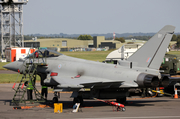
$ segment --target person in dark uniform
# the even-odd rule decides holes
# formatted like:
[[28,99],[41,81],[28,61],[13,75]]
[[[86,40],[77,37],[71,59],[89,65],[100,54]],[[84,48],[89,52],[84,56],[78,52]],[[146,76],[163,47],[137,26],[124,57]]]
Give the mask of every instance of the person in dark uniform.
[[43,98],[45,94],[45,100],[47,100],[48,88],[47,86],[43,86],[42,84],[42,89],[41,94]]
[[27,81],[26,83],[28,83],[27,87],[27,100],[32,100],[33,98],[32,93],[34,88],[31,80],[29,83]]
[[44,52],[44,57],[49,57],[49,52],[50,51],[46,50]]
[[48,87],[43,83],[45,82],[43,82],[46,77],[46,75],[41,75],[41,80],[42,78],[41,83],[42,88],[41,93],[41,94],[43,98],[45,94],[45,99],[47,100],[48,91]]

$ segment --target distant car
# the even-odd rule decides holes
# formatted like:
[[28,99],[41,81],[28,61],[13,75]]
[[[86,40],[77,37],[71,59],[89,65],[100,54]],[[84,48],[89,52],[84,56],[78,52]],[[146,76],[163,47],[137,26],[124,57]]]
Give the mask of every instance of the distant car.
[[102,49],[101,48],[97,48],[96,51],[102,51]]

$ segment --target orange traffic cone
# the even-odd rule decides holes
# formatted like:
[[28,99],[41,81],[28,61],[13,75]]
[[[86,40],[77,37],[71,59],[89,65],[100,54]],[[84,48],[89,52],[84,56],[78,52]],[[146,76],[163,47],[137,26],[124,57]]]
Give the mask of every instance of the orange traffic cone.
[[178,99],[177,88],[175,88],[175,92],[174,99]]

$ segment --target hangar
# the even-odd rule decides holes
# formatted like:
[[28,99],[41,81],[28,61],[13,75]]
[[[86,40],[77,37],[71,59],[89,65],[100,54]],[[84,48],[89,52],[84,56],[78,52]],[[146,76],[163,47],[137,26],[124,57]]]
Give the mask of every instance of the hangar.
[[31,40],[27,40],[24,42],[24,46],[27,47],[31,47],[31,46],[36,48],[41,47],[57,48],[58,51],[63,50],[61,51],[71,48],[76,48],[78,47],[87,48],[88,46],[93,44],[93,41],[91,40],[78,40],[74,39],[62,38],[50,38],[52,39],[48,38],[50,39],[38,39],[35,41]]
[[109,49],[115,49],[120,47],[124,44],[119,41],[111,40],[105,40],[105,37],[103,36],[94,36],[93,39],[93,43],[95,48],[100,48],[109,47]]
[[57,38],[41,39],[37,39],[36,41],[32,40],[27,40],[24,42],[24,46],[27,47],[32,47],[36,48],[43,47],[56,48],[58,52],[59,51],[67,51],[72,48],[102,48],[109,47],[109,49],[115,49],[121,47],[123,44],[121,42],[112,40],[105,40],[105,36],[95,36],[94,35],[93,40],[79,40],[75,39],[61,38]]

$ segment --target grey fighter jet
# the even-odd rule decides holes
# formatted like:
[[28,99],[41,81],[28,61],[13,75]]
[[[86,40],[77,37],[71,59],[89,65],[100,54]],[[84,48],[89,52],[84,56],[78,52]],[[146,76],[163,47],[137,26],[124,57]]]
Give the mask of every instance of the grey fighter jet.
[[[50,87],[53,87],[55,92],[62,91],[73,91],[72,95],[70,96],[74,98],[74,103],[78,102],[82,103],[84,98],[85,99],[97,98],[102,99],[117,99],[117,102],[121,103],[125,102],[128,95],[128,90],[132,88],[145,88],[156,87],[160,84],[163,85],[168,83],[168,77],[161,77],[160,72],[159,74],[159,69],[167,48],[174,32],[175,26],[168,25],[164,27],[156,34],[144,45],[139,49],[130,57],[125,61],[121,61],[123,60],[118,61],[117,65],[85,60],[77,58],[71,57],[58,53],[54,51],[47,50],[43,50],[35,51],[39,53],[37,54],[43,55],[46,51],[47,57],[47,62],[48,66],[38,67],[37,71],[41,78],[44,84]],[[24,62],[30,62],[27,59],[35,55],[34,53],[24,59],[19,60],[8,64],[3,67],[11,70],[23,72],[25,69],[23,65]],[[35,62],[39,61],[41,62],[45,62],[43,58],[41,60],[36,58]],[[58,101],[56,96],[54,100]]]

